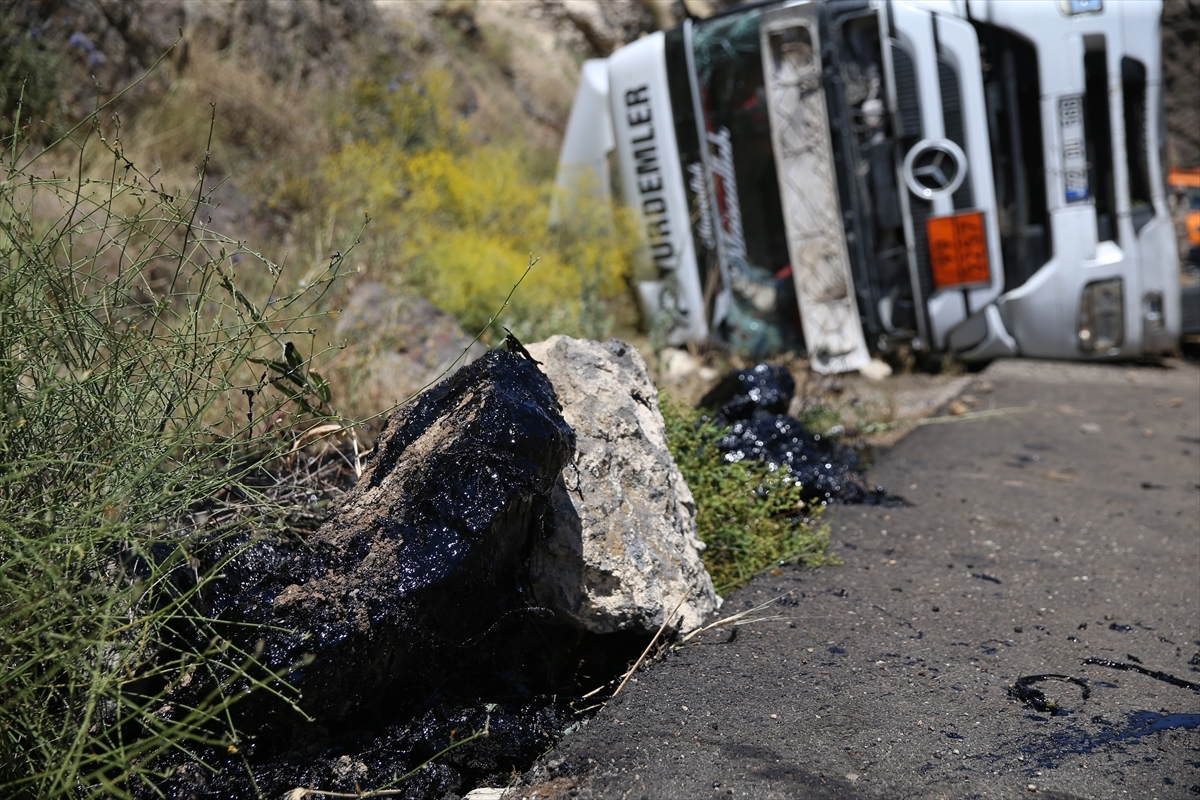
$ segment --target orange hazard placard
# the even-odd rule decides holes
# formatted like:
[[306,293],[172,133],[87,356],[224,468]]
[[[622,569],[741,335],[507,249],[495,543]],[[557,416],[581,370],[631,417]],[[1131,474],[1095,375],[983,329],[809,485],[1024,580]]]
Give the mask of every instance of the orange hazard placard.
[[970,212],[948,216],[927,219],[927,236],[934,283],[936,288],[973,284],[989,283],[991,279],[983,212]]

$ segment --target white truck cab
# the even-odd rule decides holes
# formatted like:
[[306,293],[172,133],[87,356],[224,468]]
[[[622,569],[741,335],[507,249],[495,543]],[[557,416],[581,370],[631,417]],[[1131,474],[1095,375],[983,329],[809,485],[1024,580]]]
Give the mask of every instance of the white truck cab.
[[607,188],[611,158],[623,201],[641,213],[653,274],[637,282],[643,311],[671,344],[716,337],[755,354],[802,345],[818,372],[849,371],[900,345],[978,360],[1018,354],[1071,360],[1131,357],[1175,349],[1180,326],[1179,271],[1164,187],[1159,0],[776,0],[745,5],[642,38],[605,59],[586,62],[560,155],[559,184]]

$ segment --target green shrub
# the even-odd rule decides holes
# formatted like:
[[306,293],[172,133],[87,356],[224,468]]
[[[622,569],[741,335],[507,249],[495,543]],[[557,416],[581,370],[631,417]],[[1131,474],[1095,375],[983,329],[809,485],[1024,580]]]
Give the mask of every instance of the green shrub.
[[0,135],[12,135],[19,110],[27,120],[40,123],[42,117],[54,111],[58,101],[58,85],[65,61],[61,56],[49,50],[39,33],[22,18],[29,10],[10,7],[0,10]]
[[350,94],[351,107],[336,118],[344,140],[340,149],[324,159],[321,170],[325,211],[343,227],[368,215],[374,222],[359,254],[370,274],[422,295],[452,315],[468,330],[483,330],[497,302],[522,274],[532,251],[540,261],[514,300],[504,323],[523,339],[539,339],[559,332],[599,339],[609,334],[628,294],[628,278],[641,247],[636,225],[626,211],[613,212],[608,203],[578,199],[568,222],[552,226],[550,212],[555,184],[523,143],[490,139],[459,116],[450,97],[454,84],[444,72],[433,70],[394,81],[359,80]]
[[828,529],[817,525],[822,509],[805,504],[799,487],[786,469],[771,471],[765,463],[752,460],[728,462],[716,445],[726,431],[677,399],[663,394],[660,399],[670,451],[692,492],[696,501],[698,534],[707,547],[702,556],[718,593],[723,595],[748,582],[756,573],[789,561],[815,565],[828,562]]
[[[189,194],[171,194],[126,159],[117,126],[104,137],[95,116],[43,151],[31,148],[19,130],[3,142],[0,190],[0,665],[0,796],[126,796],[138,783],[153,785],[159,776],[156,757],[174,749],[199,755],[214,746],[236,753],[240,739],[228,711],[246,687],[294,696],[291,688],[220,636],[196,601],[223,565],[202,572],[214,547],[234,533],[280,529],[286,512],[279,487],[262,488],[262,468],[292,443],[297,424],[332,414],[330,388],[299,351],[312,346],[305,320],[339,271],[340,257],[331,260],[303,292],[253,299],[240,288],[246,271],[257,270],[279,282],[280,267],[204,226],[207,185],[203,163]],[[189,706],[177,703],[175,690],[188,684],[202,700]],[[88,177],[84,166],[106,160],[107,176]]]

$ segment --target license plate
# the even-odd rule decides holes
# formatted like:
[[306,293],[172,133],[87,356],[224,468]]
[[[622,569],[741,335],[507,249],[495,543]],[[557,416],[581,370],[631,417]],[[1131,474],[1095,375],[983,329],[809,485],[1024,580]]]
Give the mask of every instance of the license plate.
[[983,211],[946,216],[927,219],[927,235],[934,285],[938,288],[976,284],[990,284],[991,278]]

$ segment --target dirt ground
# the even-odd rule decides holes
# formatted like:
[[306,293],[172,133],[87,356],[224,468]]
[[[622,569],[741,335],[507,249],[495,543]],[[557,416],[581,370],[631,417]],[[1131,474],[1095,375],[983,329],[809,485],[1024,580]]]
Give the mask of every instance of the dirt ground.
[[1190,797],[1200,791],[1200,369],[1184,362],[1158,368],[1008,361],[995,364],[976,379],[993,385],[988,400],[1005,413],[979,420],[921,426],[880,459],[869,478],[905,495],[912,505],[899,509],[843,507],[830,514],[834,547],[846,564],[814,570],[787,567],[764,574],[726,601],[725,615],[767,603],[758,623],[713,630],[644,670],[585,727],[544,758],[509,797],[650,798],[843,798]]

